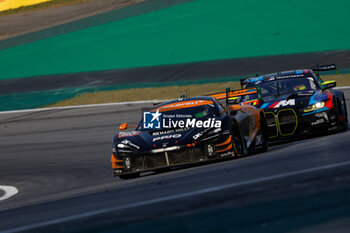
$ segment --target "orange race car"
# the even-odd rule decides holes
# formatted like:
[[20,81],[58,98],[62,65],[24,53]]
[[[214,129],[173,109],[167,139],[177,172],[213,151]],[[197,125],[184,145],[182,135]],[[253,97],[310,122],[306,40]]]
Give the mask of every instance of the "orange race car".
[[[143,113],[143,118],[134,131],[118,133],[114,138],[113,151],[111,161],[115,176],[125,179],[136,177],[146,171],[155,171],[161,169],[183,165],[246,155],[253,153],[266,151],[268,146],[267,126],[263,110],[258,109],[249,104],[243,105],[233,102],[242,94],[257,93],[256,89],[229,91],[202,97],[182,98],[178,100],[162,103]],[[123,130],[129,127],[125,122],[119,129]],[[219,101],[225,101],[224,105]]]

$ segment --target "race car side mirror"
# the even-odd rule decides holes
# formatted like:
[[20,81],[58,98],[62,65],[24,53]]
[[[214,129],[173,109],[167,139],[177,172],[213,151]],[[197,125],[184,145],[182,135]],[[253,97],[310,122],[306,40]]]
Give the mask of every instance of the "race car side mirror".
[[126,123],[122,123],[124,124],[121,124],[119,128],[120,130],[124,130],[128,128],[128,124]]
[[323,87],[323,89],[329,89],[335,87],[336,87],[336,81],[332,80],[333,81],[326,81],[322,83]]
[[134,127],[135,128],[138,126],[136,125],[129,125],[126,123],[122,123],[124,124],[121,124],[119,128],[120,130],[124,130],[128,128]]

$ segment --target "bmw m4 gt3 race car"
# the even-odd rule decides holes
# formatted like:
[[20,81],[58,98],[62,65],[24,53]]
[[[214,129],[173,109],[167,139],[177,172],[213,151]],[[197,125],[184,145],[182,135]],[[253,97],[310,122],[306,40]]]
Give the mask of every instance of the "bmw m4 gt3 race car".
[[311,69],[295,70],[265,75],[263,76],[241,80],[241,85],[247,88],[261,88],[262,100],[258,100],[256,95],[248,95],[241,97],[241,101],[250,104],[264,110],[267,121],[269,136],[270,139],[275,140],[287,139],[291,137],[306,135],[315,132],[325,132],[346,129],[348,125],[347,109],[343,92],[339,90],[331,89],[336,86],[336,81],[329,81],[323,82],[316,71],[332,70],[336,69],[335,65],[330,65]]
[[[237,105],[230,106],[226,108],[213,97],[196,97],[177,100],[160,104],[147,111],[143,112],[143,118],[135,130],[130,132],[120,132],[114,137],[113,150],[111,158],[112,166],[114,169],[114,175],[124,179],[134,178],[139,176],[141,172],[162,170],[168,168],[187,164],[191,164],[220,159],[235,157],[263,151],[266,151],[268,146],[268,137],[266,131],[266,123],[263,111],[252,106],[248,105],[243,106]],[[127,123],[120,125],[121,130],[128,128]]]

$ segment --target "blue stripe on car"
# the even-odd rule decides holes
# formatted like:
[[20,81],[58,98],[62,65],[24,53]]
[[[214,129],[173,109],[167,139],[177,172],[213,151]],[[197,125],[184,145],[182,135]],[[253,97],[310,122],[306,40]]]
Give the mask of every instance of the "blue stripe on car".
[[264,109],[270,105],[270,103],[264,103],[261,107],[261,109]]

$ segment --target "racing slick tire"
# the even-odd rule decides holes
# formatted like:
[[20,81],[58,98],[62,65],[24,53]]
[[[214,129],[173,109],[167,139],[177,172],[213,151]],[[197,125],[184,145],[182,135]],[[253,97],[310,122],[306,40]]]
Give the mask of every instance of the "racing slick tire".
[[[339,131],[346,130],[348,127],[348,117],[347,108],[345,100],[345,97],[343,93],[342,97],[342,101],[340,102],[337,98],[336,103],[336,117],[338,129]],[[342,119],[340,119],[339,115],[342,111],[342,106],[344,106],[344,118]]]
[[234,122],[233,121],[232,132],[232,139],[233,149],[236,157],[240,157],[244,155],[244,153],[243,140],[239,129],[236,123]]
[[125,180],[137,178],[140,176],[140,173],[133,173],[131,174],[119,175],[119,178],[123,180]]
[[158,169],[153,172],[159,173],[163,173],[171,171],[171,168],[160,168],[162,169]]

